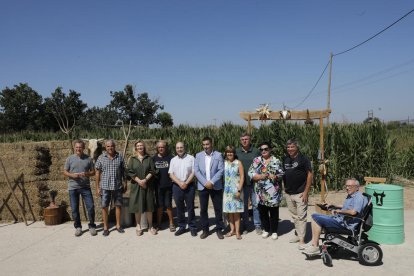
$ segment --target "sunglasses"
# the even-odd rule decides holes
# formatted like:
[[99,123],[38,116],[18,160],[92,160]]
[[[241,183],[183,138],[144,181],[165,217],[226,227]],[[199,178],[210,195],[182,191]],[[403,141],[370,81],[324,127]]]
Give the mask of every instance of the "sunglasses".
[[269,147],[265,147],[267,148],[259,148],[260,151],[269,151]]

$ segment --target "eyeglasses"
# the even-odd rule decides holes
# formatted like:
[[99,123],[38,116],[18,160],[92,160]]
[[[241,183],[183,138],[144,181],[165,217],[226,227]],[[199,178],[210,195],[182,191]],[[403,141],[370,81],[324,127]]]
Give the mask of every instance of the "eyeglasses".
[[349,188],[356,187],[356,185],[344,185],[344,188]]
[[269,151],[269,147],[265,147],[267,148],[259,148],[260,151]]

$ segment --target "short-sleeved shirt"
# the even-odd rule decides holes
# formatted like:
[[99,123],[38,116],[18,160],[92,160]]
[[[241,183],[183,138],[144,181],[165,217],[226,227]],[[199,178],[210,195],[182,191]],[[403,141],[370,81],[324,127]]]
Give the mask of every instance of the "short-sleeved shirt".
[[298,154],[294,159],[289,156],[285,156],[283,164],[284,174],[285,192],[288,194],[298,194],[304,192],[306,185],[308,172],[312,172],[311,164],[308,158],[299,152]]
[[243,168],[245,173],[244,186],[247,185],[251,185],[252,183],[250,176],[247,173],[252,163],[254,158],[260,156],[260,151],[256,148],[252,146],[246,151],[241,147],[240,147],[236,149],[236,153],[238,160],[242,162]]
[[157,155],[153,156],[155,167],[158,171],[158,174],[156,180],[155,179],[156,187],[161,188],[168,188],[172,187],[172,182],[170,178],[168,173],[171,159],[172,159],[172,156],[170,155],[165,156],[161,157]]
[[97,161],[94,167],[101,172],[100,188],[104,190],[117,190],[122,188],[122,180],[124,177],[125,166],[123,157],[117,151],[112,159],[110,159],[107,153],[105,152],[99,156]]
[[194,172],[194,165],[195,159],[192,155],[186,154],[182,157],[178,156],[173,157],[171,161],[168,173],[173,174],[181,181],[186,181],[190,175]]
[[[357,212],[357,217],[361,218],[362,212],[368,202],[367,198],[360,192],[358,191],[350,195],[348,195],[343,204],[343,206],[341,210],[353,210]],[[344,226],[351,230],[355,230],[355,228],[359,223],[361,220],[354,218],[350,218],[346,217],[346,222],[344,222],[345,218],[343,214],[339,214],[332,217],[340,223],[344,223]]]
[[[80,156],[73,154],[67,158],[64,167],[64,169],[70,173],[79,173],[88,172],[94,169],[94,165],[92,159],[88,155],[84,154]],[[90,181],[89,177],[82,177],[80,178],[69,178],[68,183],[68,190],[73,190],[83,188],[90,188]]]

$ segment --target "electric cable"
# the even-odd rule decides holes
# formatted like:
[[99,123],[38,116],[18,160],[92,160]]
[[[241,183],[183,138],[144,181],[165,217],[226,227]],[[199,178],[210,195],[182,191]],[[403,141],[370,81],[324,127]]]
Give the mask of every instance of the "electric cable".
[[362,42],[348,49],[343,51],[336,54],[333,54],[333,56],[337,56],[348,52],[362,45],[371,40],[377,36],[384,32],[391,27],[406,17],[413,12],[414,12],[414,9],[413,9],[407,13],[401,17],[401,18],[394,22],[390,25],[374,35]]

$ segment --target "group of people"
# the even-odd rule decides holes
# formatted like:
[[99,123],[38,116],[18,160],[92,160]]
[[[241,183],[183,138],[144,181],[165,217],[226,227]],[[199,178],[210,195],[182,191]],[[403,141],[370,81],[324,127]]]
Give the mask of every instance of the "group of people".
[[[312,183],[312,167],[309,159],[300,152],[298,140],[291,139],[286,142],[286,155],[281,160],[272,154],[272,144],[264,141],[255,148],[248,133],[243,133],[240,137],[240,147],[226,146],[224,155],[214,149],[212,140],[209,136],[202,139],[203,150],[193,156],[187,153],[184,142],[176,142],[174,158],[168,151],[167,142],[162,140],[157,143],[155,156],[148,155],[144,141],[137,141],[134,145],[134,153],[125,164],[122,155],[116,152],[114,140],[106,140],[105,150],[98,158],[95,164],[91,158],[84,153],[85,145],[82,140],[75,140],[74,145],[74,154],[67,158],[64,168],[64,175],[68,177],[68,186],[76,236],[83,234],[79,211],[79,200],[82,195],[88,214],[90,235],[97,235],[93,197],[90,186],[90,177],[95,175],[96,192],[101,198],[104,237],[109,235],[108,216],[109,203],[114,203],[116,222],[115,228],[120,234],[125,232],[121,225],[121,208],[126,187],[126,178],[130,181],[129,213],[135,213],[137,237],[142,235],[141,215],[145,214],[148,224],[148,232],[155,235],[159,230],[164,209],[168,216],[169,230],[179,236],[189,231],[193,237],[198,235],[194,209],[195,189],[199,193],[201,240],[206,238],[210,235],[209,228],[208,207],[210,197],[214,209],[215,231],[219,239],[235,236],[239,241],[248,231],[253,231],[265,238],[271,237],[275,241],[278,237],[279,208],[282,198],[282,189],[295,226],[295,230],[290,242],[299,244],[299,249],[303,250],[309,248],[305,244],[305,240],[309,191]],[[320,227],[312,226],[315,235],[319,235],[325,221],[319,217],[315,217],[315,223]],[[224,235],[223,213],[227,214],[230,230]],[[178,230],[174,224],[172,208],[172,198],[175,200]],[[360,203],[356,211],[353,204],[345,206],[357,213],[360,212]],[[249,202],[252,206],[253,220],[249,222]],[[312,240],[311,250],[318,246],[317,241]],[[157,214],[157,222],[153,223],[153,212]]]

